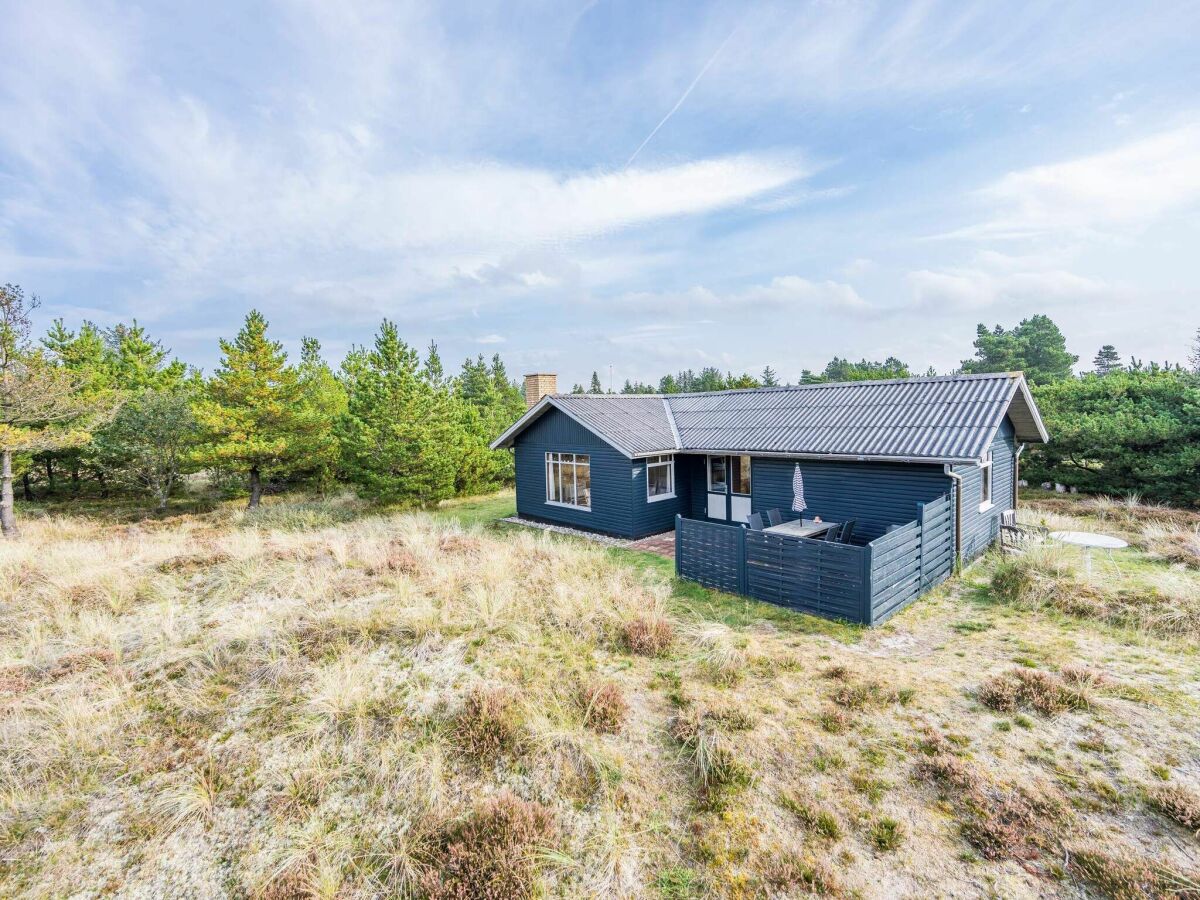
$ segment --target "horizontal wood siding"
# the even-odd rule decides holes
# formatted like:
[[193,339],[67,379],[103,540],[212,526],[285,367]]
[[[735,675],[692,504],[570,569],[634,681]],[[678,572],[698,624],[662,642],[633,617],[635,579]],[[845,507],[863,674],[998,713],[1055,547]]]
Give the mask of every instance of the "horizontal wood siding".
[[744,545],[746,530],[739,526],[722,525],[693,519],[682,518],[677,520],[676,535],[677,572],[680,576],[716,589],[732,593],[742,593],[745,589]]
[[675,458],[675,497],[671,499],[661,499],[650,503],[646,494],[646,464],[644,460],[633,460],[632,467],[630,507],[631,511],[633,535],[639,537],[669,531],[674,528],[676,514],[690,515],[691,505],[691,477],[689,459],[678,454]]
[[[630,485],[632,478],[632,462],[558,409],[550,409],[519,435],[515,443],[517,511],[521,516],[627,537],[633,536],[632,501]],[[591,512],[546,503],[545,456],[547,452],[583,453],[590,455],[591,475]]]
[[752,462],[752,510],[758,512],[777,507],[787,519],[798,516],[790,511],[793,498],[792,483],[795,464],[799,463],[804,479],[807,508],[802,515],[807,518],[819,515],[826,521],[843,522],[856,518],[855,541],[865,543],[884,535],[888,526],[910,522],[917,517],[917,503],[933,501],[950,490],[950,480],[940,465],[756,458]]
[[865,600],[869,593],[867,574],[868,551],[866,547],[846,545],[746,530],[746,592],[749,596],[815,615],[864,622]]
[[1015,467],[1015,442],[1013,426],[1006,417],[991,446],[993,459],[992,490],[993,507],[983,512],[978,511],[982,496],[982,475],[979,465],[957,465],[953,470],[962,476],[962,551],[964,560],[969,560],[982,554],[999,536],[1000,513],[1012,508],[1013,482]]

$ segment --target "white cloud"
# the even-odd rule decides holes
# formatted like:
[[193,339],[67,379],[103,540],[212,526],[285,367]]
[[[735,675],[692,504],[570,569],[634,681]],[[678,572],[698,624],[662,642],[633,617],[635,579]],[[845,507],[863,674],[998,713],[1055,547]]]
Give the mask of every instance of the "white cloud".
[[507,339],[503,336],[495,333],[481,336],[475,339],[475,343],[485,345],[491,345],[505,343]]
[[1036,302],[1045,306],[1063,302],[1109,299],[1117,295],[1117,290],[1104,282],[1061,270],[1030,272],[990,272],[979,269],[953,269],[938,271],[924,270],[909,272],[907,279],[915,306],[949,313],[967,310],[982,310],[994,307]]
[[978,199],[996,211],[990,219],[952,235],[979,239],[1022,238],[1072,233],[1100,233],[1142,228],[1171,211],[1191,205],[1200,200],[1200,126],[1192,123],[1097,154],[1013,172],[978,193]]
[[[635,292],[617,298],[615,302],[624,307],[656,312],[667,311],[679,312],[700,309],[749,309],[758,310],[803,309],[810,312],[814,310],[833,310],[838,312],[868,313],[872,308],[850,284],[831,281],[813,281],[794,275],[776,276],[768,283],[749,286],[741,290],[717,291],[699,285],[682,291],[652,292]],[[604,298],[601,303],[608,304],[615,301]]]

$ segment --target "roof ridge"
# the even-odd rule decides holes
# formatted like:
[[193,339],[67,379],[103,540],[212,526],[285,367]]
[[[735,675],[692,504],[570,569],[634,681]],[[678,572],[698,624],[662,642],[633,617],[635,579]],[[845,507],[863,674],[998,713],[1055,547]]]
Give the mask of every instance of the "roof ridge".
[[758,393],[789,392],[805,390],[899,384],[912,384],[957,381],[994,380],[1024,378],[1022,371],[1006,371],[1002,372],[915,376],[906,378],[844,381],[772,386],[768,387],[734,388],[715,391],[693,391],[664,394],[660,393],[607,393],[603,394],[581,393],[557,393],[551,396],[572,399],[665,399],[669,401],[671,398]]

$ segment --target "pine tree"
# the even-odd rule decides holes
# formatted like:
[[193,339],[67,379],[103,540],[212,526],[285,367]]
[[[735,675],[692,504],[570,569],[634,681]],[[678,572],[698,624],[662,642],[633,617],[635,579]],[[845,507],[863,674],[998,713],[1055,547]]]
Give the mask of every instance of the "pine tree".
[[779,383],[776,372],[768,365],[763,368],[761,379],[761,383],[763,387],[777,387]]
[[597,372],[593,371],[589,388],[588,393],[595,394],[602,394],[603,390],[601,382]]
[[291,467],[305,471],[320,463],[323,424],[306,402],[298,371],[287,364],[287,355],[280,344],[267,338],[267,320],[256,310],[252,310],[234,341],[221,340],[222,360],[196,410],[197,419],[206,436],[201,454],[209,464],[232,464],[247,472],[249,480],[249,510],[260,505],[263,472]]
[[1200,328],[1198,328],[1193,339],[1189,353],[1188,362],[1191,369],[1195,374],[1200,374]]
[[1094,372],[1101,376],[1105,376],[1123,368],[1120,357],[1114,346],[1108,343],[1100,348],[1093,360]]
[[111,407],[102,395],[87,393],[82,379],[74,372],[56,363],[46,352],[32,345],[30,312],[39,305],[36,297],[26,298],[20,286],[8,284],[0,288],[0,528],[5,536],[12,537],[17,533],[12,484],[14,454],[59,449],[83,444],[90,440],[92,427],[110,412]]
[[310,415],[318,425],[313,435],[308,474],[323,490],[334,481],[340,456],[340,449],[333,426],[347,411],[347,398],[344,386],[321,356],[321,344],[315,337],[302,337],[301,354],[298,370],[299,381],[304,402]]
[[444,368],[436,342],[431,340],[429,345],[422,375],[435,388],[443,387],[445,380]]
[[449,395],[436,390],[421,376],[418,354],[400,338],[395,324],[384,319],[372,350],[357,348],[349,354],[343,364],[343,376],[348,392],[347,411],[338,424],[345,474],[367,494],[387,502],[430,507],[454,493],[461,434],[456,427],[458,420]]

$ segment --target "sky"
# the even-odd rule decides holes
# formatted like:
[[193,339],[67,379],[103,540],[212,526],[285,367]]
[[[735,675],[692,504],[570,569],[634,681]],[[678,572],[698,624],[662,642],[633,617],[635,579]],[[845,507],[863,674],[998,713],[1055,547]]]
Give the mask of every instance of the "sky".
[[605,386],[703,366],[756,373],[769,364],[787,381],[835,356],[902,359],[916,370],[949,370],[971,354],[975,328],[1048,313],[1086,366],[1102,343],[1147,360],[1184,361],[1200,308],[1200,2],[914,2],[656,3],[601,0],[495,4],[298,0],[158,4],[0,0],[0,277],[40,296],[39,328],[55,317],[107,326],[135,318],[183,359],[211,371],[248,309],[258,307],[293,354],[305,334],[318,337],[332,362],[371,338],[385,316],[417,347],[436,340],[449,367],[470,355],[501,353],[511,373],[556,371],[564,388],[599,371]]

